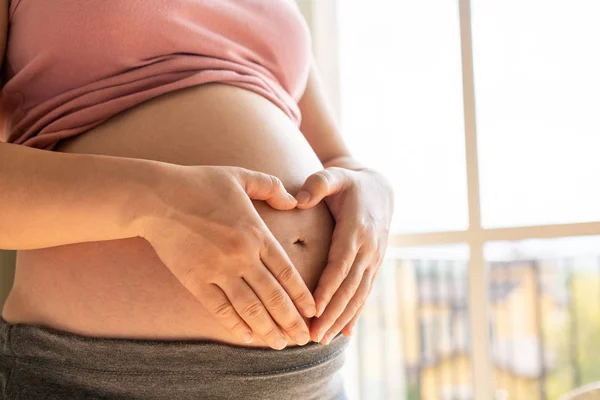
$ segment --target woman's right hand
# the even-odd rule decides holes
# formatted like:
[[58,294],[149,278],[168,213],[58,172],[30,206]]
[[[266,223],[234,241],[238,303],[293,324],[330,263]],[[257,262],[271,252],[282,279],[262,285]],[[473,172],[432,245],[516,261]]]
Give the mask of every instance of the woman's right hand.
[[221,324],[245,342],[251,342],[255,333],[274,349],[282,349],[288,344],[282,329],[301,346],[310,340],[309,330],[299,311],[308,318],[315,315],[315,303],[311,293],[286,253],[270,231],[254,207],[251,200],[263,200],[278,210],[290,210],[296,206],[296,201],[286,190],[280,180],[273,176],[236,167],[212,166],[187,166],[171,164],[157,194],[159,200],[141,230],[140,235],[150,242],[159,257],[175,276]]

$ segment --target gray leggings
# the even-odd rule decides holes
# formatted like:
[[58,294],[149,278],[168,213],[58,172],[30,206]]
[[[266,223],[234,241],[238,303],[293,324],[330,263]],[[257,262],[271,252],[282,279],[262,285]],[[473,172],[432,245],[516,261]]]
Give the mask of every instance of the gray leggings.
[[346,399],[340,372],[349,338],[339,334],[328,346],[312,342],[307,345],[276,350],[238,346],[209,340],[183,340],[179,341],[99,338],[87,337],[35,325],[10,324],[0,317],[0,399],[13,400],[146,399],[211,399],[342,400]]

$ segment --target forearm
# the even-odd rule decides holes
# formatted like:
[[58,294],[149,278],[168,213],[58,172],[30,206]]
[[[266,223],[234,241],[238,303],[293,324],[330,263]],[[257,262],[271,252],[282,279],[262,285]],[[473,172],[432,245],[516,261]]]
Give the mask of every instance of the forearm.
[[298,103],[302,114],[302,121],[300,130],[324,165],[330,161],[344,157],[349,158],[351,155],[339,131],[339,127],[329,104],[327,100],[320,73],[316,64],[313,60],[311,69],[305,91],[302,97]]
[[0,143],[0,248],[17,250],[49,247],[73,243],[117,239],[138,236],[138,223],[142,223],[143,218],[153,199],[151,188],[157,184],[161,163],[145,160],[97,155],[62,153],[37,149],[11,144]]

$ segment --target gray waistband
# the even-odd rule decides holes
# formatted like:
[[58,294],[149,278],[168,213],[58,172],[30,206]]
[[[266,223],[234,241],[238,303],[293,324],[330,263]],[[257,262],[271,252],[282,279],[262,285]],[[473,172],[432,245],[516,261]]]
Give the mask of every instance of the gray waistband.
[[[179,387],[183,393],[190,389],[204,390],[205,396],[195,398],[236,398],[236,391],[252,389],[257,398],[274,398],[283,399],[309,393],[311,398],[341,398],[340,378],[336,376],[343,363],[343,353],[350,339],[340,334],[327,346],[311,342],[304,346],[290,347],[280,350],[246,347],[205,340],[154,340],[99,338],[82,336],[35,325],[10,324],[0,317],[0,349],[3,357],[12,357],[24,378],[28,370],[37,370],[37,375],[45,375],[48,381],[64,382],[70,385],[79,385],[98,392],[115,390],[114,382],[119,382],[119,389],[131,394],[146,390],[162,379],[168,379],[170,387]],[[153,394],[159,399],[161,387],[153,388]],[[230,396],[211,395],[211,393],[229,393]]]

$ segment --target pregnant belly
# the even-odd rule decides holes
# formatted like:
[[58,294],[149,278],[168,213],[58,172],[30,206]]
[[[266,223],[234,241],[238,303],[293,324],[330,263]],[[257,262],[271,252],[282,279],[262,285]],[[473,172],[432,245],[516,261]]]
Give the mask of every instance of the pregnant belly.
[[[88,336],[163,339],[204,339],[243,344],[220,325],[175,278],[160,260],[149,243],[140,237],[109,241],[81,243],[18,252],[15,283],[3,311],[3,316],[8,322],[36,324]],[[154,99],[118,115],[84,134],[62,141],[54,150],[61,152],[88,153],[157,160],[186,165],[232,165],[277,175],[292,194],[298,191],[307,176],[323,167],[302,135],[281,110],[262,97],[250,91],[223,84],[207,84],[173,92]],[[310,210],[277,211],[260,202],[255,202],[255,207],[290,257],[312,292],[327,260],[333,225],[331,215],[323,203]],[[252,345],[267,347],[258,337]],[[228,207],[225,198],[222,207]]]

